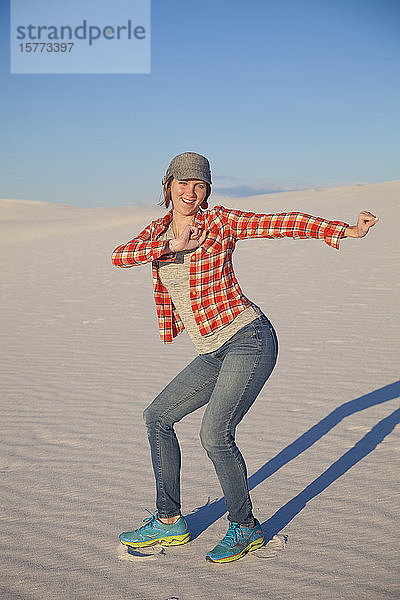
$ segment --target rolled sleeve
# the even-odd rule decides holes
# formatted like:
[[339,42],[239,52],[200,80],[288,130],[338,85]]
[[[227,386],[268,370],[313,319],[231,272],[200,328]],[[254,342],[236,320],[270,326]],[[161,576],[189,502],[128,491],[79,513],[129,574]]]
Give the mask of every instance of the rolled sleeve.
[[143,240],[137,238],[125,244],[122,244],[115,249],[112,255],[112,264],[121,267],[131,267],[147,263],[158,259],[163,255],[165,255],[162,260],[171,261],[175,260],[175,254],[168,251],[168,240],[157,241]]

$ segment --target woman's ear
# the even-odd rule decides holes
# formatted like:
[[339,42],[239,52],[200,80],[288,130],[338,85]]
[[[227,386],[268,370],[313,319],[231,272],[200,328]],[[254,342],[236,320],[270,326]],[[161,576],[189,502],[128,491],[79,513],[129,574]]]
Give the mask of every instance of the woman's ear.
[[201,208],[205,210],[208,208],[208,204],[207,200],[204,200],[201,204]]

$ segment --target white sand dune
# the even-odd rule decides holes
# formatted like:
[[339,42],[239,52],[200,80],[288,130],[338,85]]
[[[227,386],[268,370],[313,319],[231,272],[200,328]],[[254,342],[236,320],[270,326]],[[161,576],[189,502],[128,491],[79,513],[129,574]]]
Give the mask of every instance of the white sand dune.
[[6,600],[60,599],[221,600],[387,599],[399,597],[396,522],[398,514],[399,403],[398,278],[400,181],[379,184],[292,192],[241,199],[215,199],[213,203],[265,213],[296,210],[353,223],[362,208],[380,216],[380,221],[364,240],[344,239],[339,252],[316,240],[264,239],[239,241],[234,257],[236,271],[244,292],[263,309],[277,329],[280,344],[278,366],[238,430],[238,442],[247,461],[255,512],[271,540],[265,547],[230,565],[211,565],[203,557],[226,530],[226,517],[218,481],[198,438],[202,410],[177,425],[183,453],[182,482],[183,508],[194,534],[192,543],[175,548],[156,547],[129,555],[118,543],[118,532],[139,526],[154,505],[154,486],[142,410],[196,353],[185,332],[172,345],[162,346],[158,334],[150,267],[116,269],[109,260],[114,246],[135,236],[150,220],[165,213],[158,207],[78,208],[18,200],[1,200],[2,338],[1,456],[2,487],[1,568],[0,596]]

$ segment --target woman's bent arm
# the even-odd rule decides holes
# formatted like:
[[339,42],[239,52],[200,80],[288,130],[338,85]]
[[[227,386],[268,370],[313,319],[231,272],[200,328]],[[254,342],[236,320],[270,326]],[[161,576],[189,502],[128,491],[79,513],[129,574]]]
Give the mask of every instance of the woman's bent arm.
[[171,250],[169,240],[151,240],[152,223],[150,224],[135,238],[124,244],[117,246],[112,255],[112,264],[124,268],[145,264],[163,257],[163,260],[174,262],[176,255]]

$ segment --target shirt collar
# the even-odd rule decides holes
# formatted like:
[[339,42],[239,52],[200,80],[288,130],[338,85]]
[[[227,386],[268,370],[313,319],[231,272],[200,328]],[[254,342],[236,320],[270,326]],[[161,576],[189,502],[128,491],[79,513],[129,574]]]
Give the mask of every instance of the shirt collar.
[[199,211],[193,216],[192,222],[196,225],[201,226],[205,225],[204,224],[204,216],[203,212]]
[[156,221],[155,228],[155,234],[158,235],[163,232],[168,228],[169,224],[172,220],[173,212],[172,208],[165,216],[160,218]]

